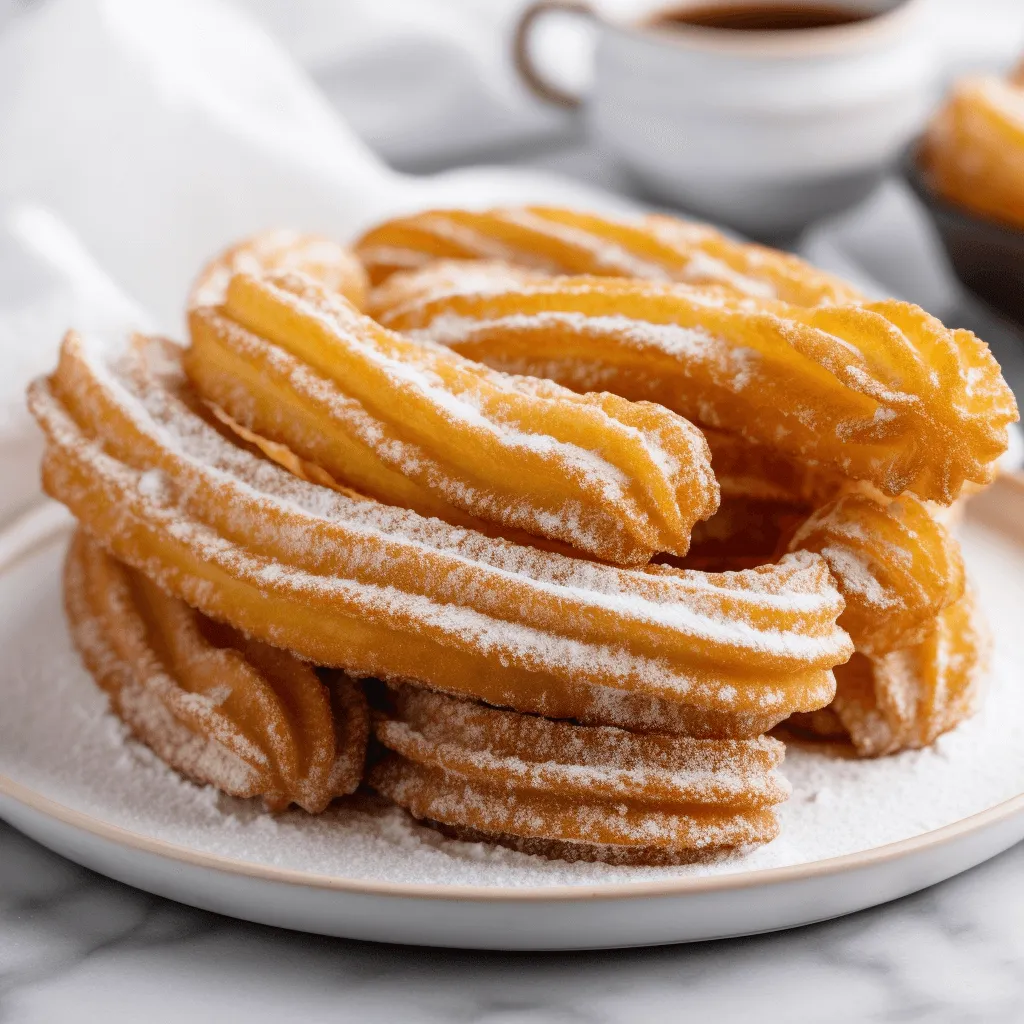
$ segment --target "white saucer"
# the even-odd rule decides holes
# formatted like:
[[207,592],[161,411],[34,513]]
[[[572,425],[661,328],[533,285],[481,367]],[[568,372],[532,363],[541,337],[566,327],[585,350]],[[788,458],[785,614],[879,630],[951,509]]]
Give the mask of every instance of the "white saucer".
[[[0,726],[0,816],[49,848],[110,877],[188,904],[267,924],[346,937],[433,945],[510,949],[577,949],[689,941],[768,931],[831,918],[901,897],[977,865],[1024,838],[1024,700],[1019,672],[1024,645],[1019,623],[1024,594],[1024,489],[1018,480],[1005,480],[972,504],[963,539],[970,569],[997,639],[993,690],[983,713],[928,750],[872,762],[849,762],[827,751],[792,749],[784,767],[795,793],[783,811],[783,837],[768,847],[710,868],[638,869],[570,865],[442,839],[393,809],[340,808],[316,820],[297,812],[273,820],[252,806],[185,783],[124,736],[70,649],[60,611],[59,568],[65,533],[38,543],[0,574],[0,635],[4,705]],[[39,540],[32,528],[23,531],[24,544]]]

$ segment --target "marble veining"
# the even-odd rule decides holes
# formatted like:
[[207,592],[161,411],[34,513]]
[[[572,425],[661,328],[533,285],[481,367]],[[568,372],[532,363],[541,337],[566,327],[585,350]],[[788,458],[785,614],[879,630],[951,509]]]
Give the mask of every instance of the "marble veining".
[[1024,1021],[1024,844],[958,878],[880,909],[777,935],[686,946],[576,954],[505,954],[407,948],[314,937],[237,922],[139,892],[76,867],[0,823],[0,1020],[3,1024],[207,1022],[334,1021],[493,1024],[609,1024],[637,1021],[783,1022],[790,1024],[933,1021],[996,1024]]

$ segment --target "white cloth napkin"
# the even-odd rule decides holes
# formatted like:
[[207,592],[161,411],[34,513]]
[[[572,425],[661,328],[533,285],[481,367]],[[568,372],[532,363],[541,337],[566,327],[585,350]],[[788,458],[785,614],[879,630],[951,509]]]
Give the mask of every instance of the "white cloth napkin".
[[0,525],[38,498],[37,476],[43,443],[26,410],[24,391],[28,381],[52,368],[57,343],[70,324],[84,331],[119,331],[151,327],[150,317],[139,307],[129,301],[58,219],[39,207],[0,208],[0,341]]
[[[201,261],[230,241],[264,227],[285,225],[346,238],[383,216],[431,205],[468,205],[541,201],[615,210],[629,207],[629,201],[562,175],[526,168],[472,168],[421,178],[393,171],[373,149],[402,164],[440,164],[488,147],[574,132],[565,118],[542,108],[515,82],[506,54],[511,23],[523,0],[258,0],[48,0],[14,16],[0,5],[0,527],[39,495],[35,477],[40,444],[21,397],[29,378],[52,365],[60,337],[68,326],[99,330],[144,327],[180,334],[183,296]],[[920,254],[934,251],[912,203],[897,191],[807,237],[811,256],[889,292],[903,292],[940,313],[952,292],[942,262]],[[1001,5],[1024,16],[1020,0],[974,0],[971,11]],[[586,179],[597,164],[585,153],[564,164]],[[1005,44],[1009,31],[1000,21],[998,35]]]
[[52,365],[61,335],[71,325],[89,329],[151,327],[180,335],[183,297],[201,262],[230,241],[264,227],[286,225],[345,238],[391,213],[431,205],[486,204],[540,200],[622,209],[624,201],[569,180],[530,170],[474,169],[422,179],[389,170],[343,121],[291,58],[258,24],[229,6],[205,0],[52,0],[38,10],[11,19],[0,36],[0,527],[37,494],[38,440],[24,408],[23,390],[31,377]]

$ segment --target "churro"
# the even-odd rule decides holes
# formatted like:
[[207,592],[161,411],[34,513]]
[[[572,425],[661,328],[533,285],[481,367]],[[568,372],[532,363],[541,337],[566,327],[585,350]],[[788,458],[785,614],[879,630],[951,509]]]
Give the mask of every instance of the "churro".
[[876,656],[917,643],[931,630],[937,615],[964,595],[964,566],[958,543],[922,502],[908,493],[890,502],[854,493],[843,495],[819,509],[800,526],[789,543],[790,550],[816,551],[826,559],[847,605],[838,622],[849,633],[857,651]]
[[[606,389],[631,399],[658,402],[705,427],[723,430],[821,472],[864,481],[893,498],[908,489],[921,498],[949,504],[959,496],[965,483],[989,484],[1007,444],[1007,426],[1018,418],[1015,401],[986,345],[968,330],[950,330],[915,305],[894,301],[810,308],[739,298],[690,287],[629,280],[565,277],[514,284],[501,266],[491,268],[491,288],[441,290],[378,314],[383,322],[414,337],[441,343],[501,370],[546,377],[579,391]],[[488,276],[487,267],[476,267],[475,281]]]
[[591,275],[715,285],[743,294],[809,305],[860,301],[861,295],[849,284],[815,268],[794,256],[761,246],[734,241],[708,225],[657,214],[620,220],[585,212],[549,207],[524,207],[484,211],[434,210],[392,220],[370,230],[354,246],[375,285],[397,271],[417,269],[439,259],[498,260],[549,274]]
[[860,755],[873,757],[926,746],[976,711],[981,693],[988,652],[988,636],[980,620],[971,591],[940,614],[921,642],[874,659],[857,653],[848,663],[836,669],[838,688],[832,707]]
[[414,815],[459,838],[484,839],[530,852],[571,860],[602,860],[617,863],[678,863],[772,840],[779,832],[773,806],[787,798],[790,788],[775,770],[784,757],[782,743],[764,737],[742,740],[699,739],[655,733],[636,735],[619,729],[558,722],[490,707],[405,686],[392,694],[391,707],[375,724],[375,737],[391,753],[371,770],[369,784]]
[[609,395],[579,395],[552,383],[500,374],[442,348],[410,342],[380,326],[310,279],[293,275],[239,275],[230,280],[223,305],[190,311],[191,345],[184,364],[199,393],[238,423],[369,496],[473,528],[485,523],[562,543],[593,557],[624,565],[643,565],[658,551],[685,555],[693,523],[714,513],[719,493],[701,431],[666,409]]
[[949,201],[988,219],[1019,229],[1024,229],[1024,82],[990,76],[963,79],[956,84],[946,102],[929,124],[918,153],[918,163],[930,188]]
[[205,618],[178,599],[164,593],[140,573],[120,565],[80,530],[72,541],[65,570],[65,600],[73,637],[90,672],[108,695],[113,711],[166,763],[188,777],[238,797],[262,797],[269,810],[282,810],[293,803],[314,814],[323,810],[336,797],[354,792],[362,779],[369,727],[369,712],[359,684],[338,672],[322,683],[314,669],[288,653],[263,644]]
[[368,279],[362,265],[351,249],[323,237],[282,229],[255,235],[232,246],[209,262],[201,271],[193,285],[188,298],[188,308],[223,304],[231,277],[238,273],[299,272],[320,282],[327,290],[342,295],[358,309],[364,308],[368,295]]
[[835,622],[843,604],[821,556],[802,552],[752,571],[717,575],[667,569],[625,570],[512,544],[305,481],[239,446],[206,417],[185,383],[178,346],[150,338],[109,346],[70,334],[53,377],[33,384],[29,402],[48,439],[42,477],[47,492],[62,502],[113,554],[207,615],[317,664],[390,680],[411,680],[518,710],[600,724],[671,728],[711,736],[756,735],[791,713],[825,706],[834,693],[833,666],[848,659],[851,643]]

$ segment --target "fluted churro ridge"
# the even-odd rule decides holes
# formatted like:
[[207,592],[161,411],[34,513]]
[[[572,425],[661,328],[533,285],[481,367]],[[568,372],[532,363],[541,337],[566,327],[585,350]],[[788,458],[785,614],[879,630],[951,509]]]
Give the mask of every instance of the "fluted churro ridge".
[[656,401],[707,427],[722,429],[806,463],[869,483],[892,497],[908,489],[923,498],[949,504],[959,495],[966,481],[983,485],[995,478],[997,460],[1007,447],[1007,426],[1018,418],[1016,404],[987,346],[969,331],[949,329],[917,307],[897,300],[811,308],[738,298],[705,290],[637,281],[566,277],[522,283],[501,266],[475,267],[470,288],[450,283],[435,290],[408,280],[408,303],[392,288],[393,307],[377,311],[388,326],[446,345],[500,369],[547,377],[580,391],[601,387],[630,398]]
[[262,796],[269,809],[282,810],[292,802],[313,813],[321,812],[333,798],[354,792],[362,778],[369,724],[368,708],[358,684],[340,675],[327,687],[312,668],[288,653],[248,639],[227,627],[211,622],[179,600],[164,593],[140,573],[118,564],[81,530],[72,541],[65,569],[65,600],[74,639],[89,670],[109,697],[113,709],[139,738],[171,766],[195,780],[211,784],[234,797]]
[[633,403],[613,395],[579,395],[552,383],[497,373],[441,347],[412,343],[381,327],[312,280],[294,275],[241,275],[230,280],[223,307],[193,309],[189,315],[192,341],[185,367],[199,392],[242,425],[291,449],[297,455],[370,496],[469,527],[487,523],[564,543],[591,556],[620,564],[643,565],[659,550],[685,555],[693,522],[713,514],[719,499],[704,436],[683,418],[651,403]]
[[317,663],[384,678],[407,679],[526,711],[623,725],[649,714],[640,699],[697,711],[689,725],[713,735],[735,735],[828,702],[834,686],[831,668],[851,653],[848,638],[834,623],[843,605],[820,556],[800,553],[755,571],[717,575],[659,569],[632,571],[572,559],[490,538],[304,481],[235,445],[199,414],[182,378],[180,348],[146,338],[112,352],[70,334],[53,378],[32,387],[31,405],[48,438],[43,484],[118,556],[210,616]]
[[802,305],[858,301],[861,297],[853,287],[791,255],[757,245],[734,241],[709,225],[662,215],[616,218],[562,208],[534,206],[483,211],[435,210],[397,218],[371,229],[356,244],[356,251],[376,285],[397,271],[416,269],[438,259],[499,260],[547,274],[593,275],[715,285],[741,294],[780,299]]

